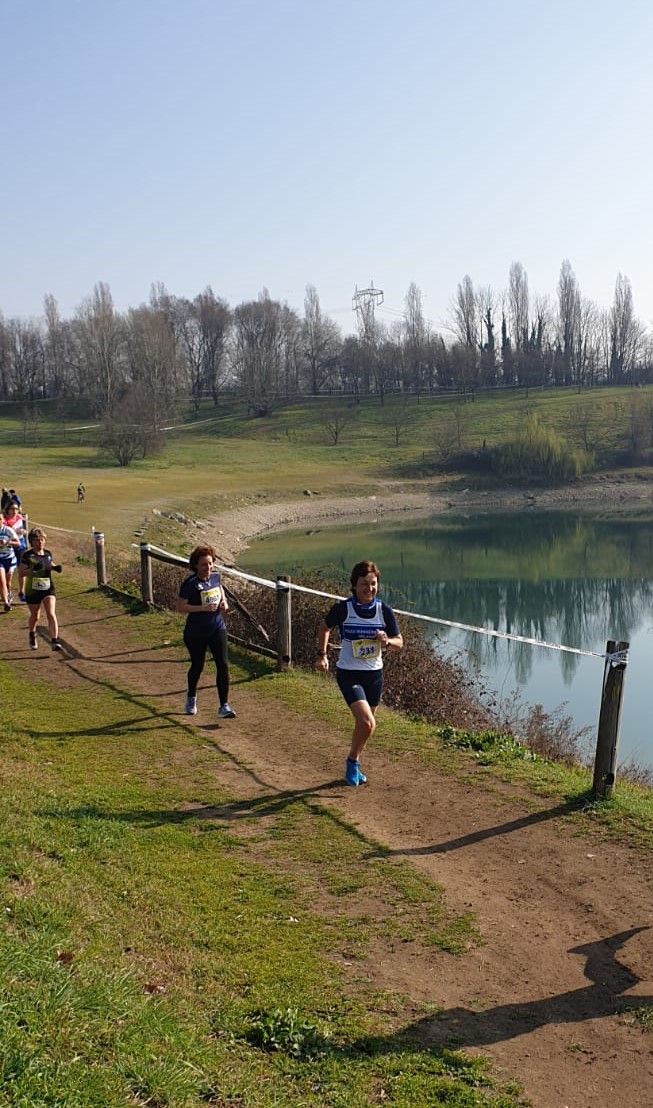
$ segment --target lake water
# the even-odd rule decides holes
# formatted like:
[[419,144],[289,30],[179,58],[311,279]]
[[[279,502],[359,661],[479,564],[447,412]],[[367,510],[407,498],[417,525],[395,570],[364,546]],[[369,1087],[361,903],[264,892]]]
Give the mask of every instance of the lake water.
[[[653,676],[653,513],[609,515],[524,511],[463,516],[445,515],[413,520],[384,518],[377,522],[279,533],[256,541],[240,558],[241,567],[271,578],[286,572],[300,584],[304,570],[323,568],[345,584],[352,565],[361,558],[370,557],[382,568],[382,595],[397,607],[450,620],[603,653],[608,639],[630,641],[618,760],[653,766],[653,732],[648,692]],[[446,651],[460,650],[467,664],[476,668],[501,698],[509,699],[517,689],[526,703],[541,704],[549,713],[563,703],[578,727],[590,725],[595,744],[604,661],[439,627],[433,630]]]

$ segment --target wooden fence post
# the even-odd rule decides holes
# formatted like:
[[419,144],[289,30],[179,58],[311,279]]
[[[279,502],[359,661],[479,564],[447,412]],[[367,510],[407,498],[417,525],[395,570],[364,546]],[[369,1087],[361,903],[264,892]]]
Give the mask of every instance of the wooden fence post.
[[98,586],[104,586],[107,584],[105,556],[104,533],[95,531],[94,533],[96,560],[96,566],[97,582]]
[[145,605],[152,606],[154,602],[153,597],[152,563],[149,551],[149,544],[141,542],[140,547],[141,590],[142,601]]
[[[619,734],[625,675],[629,642],[608,640],[606,647],[607,658],[605,662],[593,781],[593,793],[595,797],[610,798],[615,788]],[[624,652],[624,656],[615,661],[611,656],[618,652]]]
[[291,665],[292,653],[291,593],[290,589],[286,587],[290,579],[287,575],[277,575],[277,647],[278,667],[280,671],[288,669]]

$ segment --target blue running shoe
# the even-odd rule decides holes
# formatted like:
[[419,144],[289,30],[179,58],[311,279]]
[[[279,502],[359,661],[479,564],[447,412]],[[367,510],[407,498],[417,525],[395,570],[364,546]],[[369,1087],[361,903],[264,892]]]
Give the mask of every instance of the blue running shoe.
[[185,715],[193,715],[197,714],[197,700],[196,696],[187,695],[185,703]]
[[356,787],[360,784],[360,762],[347,757],[346,764],[345,778],[348,785]]
[[359,764],[358,775],[358,782],[359,784],[363,784],[367,782],[367,778],[366,776],[361,770]]

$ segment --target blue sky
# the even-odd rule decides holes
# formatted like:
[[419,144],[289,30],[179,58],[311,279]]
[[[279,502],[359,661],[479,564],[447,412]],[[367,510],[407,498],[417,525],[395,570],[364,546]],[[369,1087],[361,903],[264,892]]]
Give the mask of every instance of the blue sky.
[[2,135],[0,309],[6,317],[40,315],[44,294],[52,293],[68,317],[98,281],[108,282],[119,310],[147,301],[151,282],[160,281],[175,295],[192,297],[209,284],[232,305],[256,297],[262,288],[302,311],[306,283],[316,285],[323,306],[346,330],[353,330],[352,293],[370,283],[384,290],[387,322],[401,309],[410,282],[421,287],[425,315],[440,327],[458,282],[468,273],[476,285],[506,288],[511,261],[524,264],[532,294],[555,294],[561,261],[569,257],[584,295],[608,307],[619,271],[632,281],[636,310],[645,323],[653,323],[652,155],[651,144],[653,5],[643,0],[550,0],[545,4],[528,0],[248,0],[0,0],[3,61],[0,71],[0,126]]

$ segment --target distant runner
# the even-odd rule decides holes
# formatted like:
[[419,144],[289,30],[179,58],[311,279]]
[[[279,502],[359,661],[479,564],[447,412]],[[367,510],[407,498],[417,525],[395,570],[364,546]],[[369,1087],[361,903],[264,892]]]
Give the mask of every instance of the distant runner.
[[326,672],[329,668],[327,649],[331,629],[338,625],[341,638],[340,654],[336,667],[336,676],[339,687],[355,720],[350,751],[346,761],[345,776],[347,784],[355,787],[366,782],[367,778],[360,768],[360,755],[376,727],[375,715],[383,690],[383,669],[382,648],[390,646],[399,651],[403,646],[403,639],[398,627],[395,615],[390,607],[377,599],[380,571],[373,561],[365,560],[354,565],[351,574],[352,599],[338,602],[330,609],[320,630],[317,652],[316,668]]

